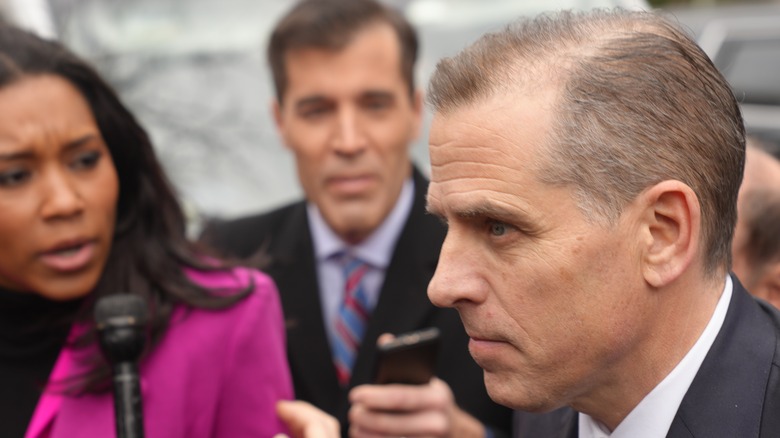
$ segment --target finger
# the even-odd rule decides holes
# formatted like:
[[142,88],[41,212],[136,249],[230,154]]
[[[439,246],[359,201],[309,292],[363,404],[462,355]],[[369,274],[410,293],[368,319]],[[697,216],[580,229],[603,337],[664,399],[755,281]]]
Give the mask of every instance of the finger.
[[293,434],[294,438],[339,438],[339,424],[334,418],[310,404],[302,401],[278,401],[276,407],[278,416],[287,426]]
[[441,409],[454,404],[452,393],[448,386],[441,380],[435,378],[425,385],[402,385],[398,384],[380,385],[362,385],[355,388],[350,392],[349,397],[351,403],[361,403],[367,405],[370,409],[377,410],[402,411],[412,411],[430,409]]
[[449,418],[445,412],[436,410],[405,412],[371,411],[363,405],[352,405],[349,413],[350,425],[350,436],[362,438],[398,436],[406,437],[433,436],[444,436],[449,430]]
[[377,340],[377,345],[383,345],[388,343],[394,340],[395,338],[394,334],[389,333],[385,333],[381,335],[380,335]]

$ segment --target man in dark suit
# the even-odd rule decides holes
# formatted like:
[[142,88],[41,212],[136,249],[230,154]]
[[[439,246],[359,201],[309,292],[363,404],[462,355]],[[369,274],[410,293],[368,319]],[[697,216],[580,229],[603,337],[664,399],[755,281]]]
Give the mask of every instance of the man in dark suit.
[[[272,111],[285,145],[293,152],[306,199],[261,215],[210,225],[202,239],[226,253],[246,259],[267,259],[262,268],[274,278],[280,291],[287,325],[288,353],[297,399],[308,401],[340,419],[346,435],[350,423],[353,435],[430,436],[499,436],[510,431],[511,411],[489,400],[479,368],[468,355],[468,340],[455,310],[432,307],[425,293],[436,266],[446,227],[424,210],[428,182],[409,160],[409,146],[418,133],[423,100],[413,81],[417,44],[415,32],[401,14],[374,1],[354,0],[302,1],[279,21],[270,39],[268,53],[278,95]],[[442,333],[435,379],[426,385],[369,385],[377,360],[376,340],[383,333],[397,334],[434,326]],[[361,266],[359,280],[349,280],[340,274],[344,257],[350,257],[350,266]],[[347,325],[341,318],[345,309],[355,312]],[[344,332],[365,332],[344,343]],[[358,327],[353,329],[354,315],[360,315]]]
[[729,272],[738,191],[745,157],[744,129],[739,107],[725,80],[691,38],[658,14],[620,11],[595,11],[587,13],[562,12],[528,19],[483,38],[454,57],[439,62],[428,92],[434,113],[429,142],[432,169],[427,209],[448,223],[448,231],[428,294],[434,305],[457,308],[470,338],[469,351],[483,370],[491,399],[519,410],[516,436],[532,438],[780,437],[780,313],[769,304],[755,300]]

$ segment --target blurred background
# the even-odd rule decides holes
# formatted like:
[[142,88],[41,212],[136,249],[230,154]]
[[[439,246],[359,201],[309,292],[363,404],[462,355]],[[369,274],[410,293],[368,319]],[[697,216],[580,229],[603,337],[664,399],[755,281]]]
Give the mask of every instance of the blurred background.
[[[229,218],[275,207],[300,196],[293,159],[277,138],[270,112],[272,89],[264,54],[268,33],[275,22],[290,6],[293,0],[0,0],[0,15],[49,38],[56,38],[93,63],[117,90],[150,133],[162,161],[187,208],[193,235],[205,220],[214,217]],[[780,1],[773,2],[625,0],[390,0],[386,2],[401,8],[418,29],[421,41],[421,55],[416,72],[419,84],[425,84],[439,58],[453,54],[486,31],[499,28],[516,16],[536,14],[545,10],[622,6],[642,9],[659,8],[672,15],[694,35],[732,85],[742,106],[749,132],[766,141],[780,156]],[[431,113],[426,113],[424,130],[412,150],[413,159],[424,169],[428,168],[426,140]]]

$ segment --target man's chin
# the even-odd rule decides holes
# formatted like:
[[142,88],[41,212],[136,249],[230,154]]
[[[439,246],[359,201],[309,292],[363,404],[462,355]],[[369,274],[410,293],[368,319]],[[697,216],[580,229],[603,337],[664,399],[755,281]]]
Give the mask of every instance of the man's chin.
[[381,222],[377,223],[366,220],[365,215],[364,217],[340,218],[343,219],[335,224],[329,224],[331,227],[342,239],[351,244],[357,244],[364,240],[374,232]]
[[495,373],[484,372],[485,383],[488,394],[493,401],[504,406],[517,410],[535,413],[543,413],[551,411],[563,405],[556,403],[547,396],[535,396],[534,391],[518,382],[513,382],[511,378]]
[[330,211],[323,211],[323,215],[330,228],[336,232],[341,238],[351,243],[362,241],[377,229],[382,222],[382,220],[375,217],[379,215],[373,213],[372,204],[364,201],[355,201],[353,202],[342,202],[335,208],[330,209]]

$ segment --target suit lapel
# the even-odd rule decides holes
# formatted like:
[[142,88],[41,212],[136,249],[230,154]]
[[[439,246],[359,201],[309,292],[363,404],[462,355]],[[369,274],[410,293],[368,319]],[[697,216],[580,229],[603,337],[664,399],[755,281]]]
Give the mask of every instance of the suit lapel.
[[372,378],[376,353],[375,341],[381,334],[387,332],[397,334],[421,328],[425,325],[425,320],[435,309],[427,298],[427,286],[435,270],[445,231],[437,219],[425,213],[425,198],[427,191],[427,180],[414,168],[414,200],[409,216],[395,247],[392,258],[387,270],[378,302],[369,322],[365,339],[371,341],[362,343],[354,366],[351,385],[370,382]]
[[329,344],[324,328],[313,247],[307,219],[305,203],[301,203],[291,214],[288,222],[277,237],[273,246],[271,264],[267,270],[274,278],[280,291],[285,316],[288,356],[293,372],[302,383],[295,391],[300,392],[300,388],[308,388],[310,393],[302,395],[330,413],[337,413],[339,397],[333,397],[341,391],[332,361]]
[[722,327],[684,398],[669,430],[668,437],[676,438],[725,436],[758,437],[763,403],[776,343],[776,336],[771,320],[733,276],[734,286],[729,308]]
[[[292,210],[292,213],[270,247],[271,261],[266,270],[275,280],[280,291],[285,315],[288,355],[292,371],[301,384],[295,391],[329,413],[344,413],[347,408],[338,401],[346,399],[336,377],[322,315],[313,245],[304,201]],[[427,191],[427,182],[415,168],[414,175],[415,192],[412,209],[398,241],[388,268],[377,305],[368,325],[365,339],[371,341],[362,343],[354,366],[350,387],[371,381],[376,353],[375,340],[382,332],[400,333],[420,328],[435,309],[426,297],[427,285],[435,269],[445,232],[436,218],[425,214],[425,195]],[[308,388],[307,394],[300,393],[302,388]]]

